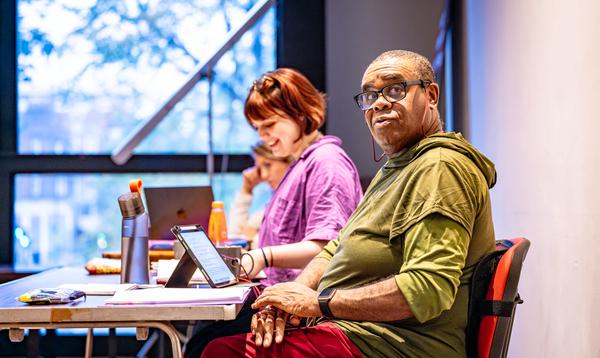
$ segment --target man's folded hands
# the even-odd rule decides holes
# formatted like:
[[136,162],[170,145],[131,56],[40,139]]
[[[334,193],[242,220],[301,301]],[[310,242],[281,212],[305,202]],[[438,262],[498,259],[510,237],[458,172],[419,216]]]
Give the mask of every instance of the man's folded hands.
[[318,317],[322,315],[317,300],[318,294],[317,292],[302,284],[295,282],[288,282],[279,284],[266,288],[253,304],[252,308],[260,310],[253,317],[251,323],[251,331],[254,335],[256,345],[266,348],[270,347],[273,341],[273,335],[275,339],[275,343],[282,343],[287,322],[294,326],[299,326],[301,317]]

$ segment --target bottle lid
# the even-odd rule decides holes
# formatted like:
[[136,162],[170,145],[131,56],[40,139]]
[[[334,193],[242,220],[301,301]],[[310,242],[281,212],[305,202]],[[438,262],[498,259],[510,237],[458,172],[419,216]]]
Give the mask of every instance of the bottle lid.
[[118,201],[121,212],[123,217],[128,218],[134,217],[138,215],[143,214],[145,211],[144,205],[140,193],[136,192],[129,192],[119,196]]
[[214,210],[214,208],[219,208],[223,209],[224,207],[224,202],[222,201],[213,201],[211,206]]

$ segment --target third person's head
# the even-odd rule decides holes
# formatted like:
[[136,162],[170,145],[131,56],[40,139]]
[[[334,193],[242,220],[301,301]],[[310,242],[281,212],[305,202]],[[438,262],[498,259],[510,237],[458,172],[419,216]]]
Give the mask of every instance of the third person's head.
[[256,168],[261,181],[263,181],[269,184],[274,191],[277,188],[283,177],[292,159],[291,157],[287,157],[283,158],[275,156],[268,146],[262,142],[252,147],[254,155]]

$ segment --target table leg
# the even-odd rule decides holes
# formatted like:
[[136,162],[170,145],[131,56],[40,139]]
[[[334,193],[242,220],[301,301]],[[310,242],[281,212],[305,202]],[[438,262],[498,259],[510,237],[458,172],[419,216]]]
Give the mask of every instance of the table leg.
[[172,355],[174,358],[178,358],[182,357],[181,344],[179,337],[175,328],[169,323],[155,322],[153,326],[160,329],[170,338],[172,349]]
[[93,343],[93,328],[88,328],[86,337],[85,352],[85,358],[90,358],[92,357]]
[[182,358],[181,340],[177,331],[169,322],[143,321],[125,321],[123,322],[65,322],[43,323],[18,323],[16,328],[14,324],[0,323],[0,330],[5,329],[9,329],[9,337],[12,342],[19,342],[23,340],[24,335],[23,330],[27,328],[31,329],[50,328],[75,328],[88,327],[88,334],[86,338],[86,347],[85,358],[92,357],[93,333],[93,327],[100,328],[125,327],[152,327],[160,329],[169,337],[172,348],[172,354],[173,358]]

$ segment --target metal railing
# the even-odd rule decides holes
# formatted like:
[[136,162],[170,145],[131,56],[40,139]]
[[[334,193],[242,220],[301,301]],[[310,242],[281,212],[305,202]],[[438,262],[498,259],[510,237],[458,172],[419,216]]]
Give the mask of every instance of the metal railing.
[[213,132],[212,101],[213,69],[224,54],[233,47],[238,40],[255,24],[259,21],[264,14],[276,3],[276,0],[260,0],[252,7],[240,25],[230,30],[222,44],[203,62],[196,67],[192,74],[178,90],[148,119],[141,123],[120,143],[116,147],[111,154],[111,158],[114,163],[118,165],[123,165],[130,159],[134,150],[154,129],[166,116],[192,89],[198,82],[205,78],[208,79],[209,84],[208,97],[208,135],[209,141],[208,145],[207,166],[207,170],[211,183],[214,171]]

